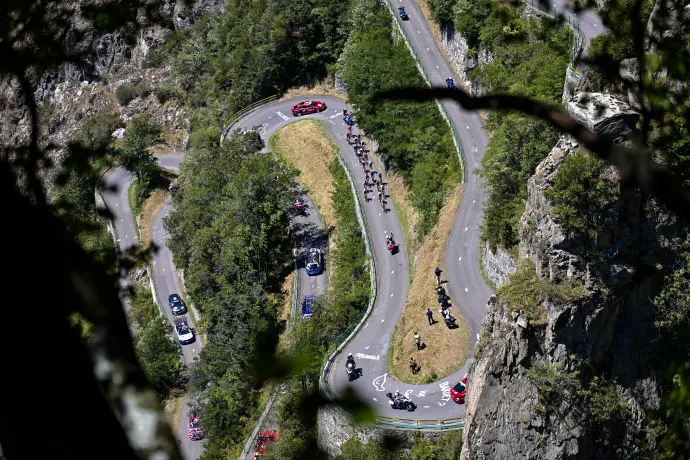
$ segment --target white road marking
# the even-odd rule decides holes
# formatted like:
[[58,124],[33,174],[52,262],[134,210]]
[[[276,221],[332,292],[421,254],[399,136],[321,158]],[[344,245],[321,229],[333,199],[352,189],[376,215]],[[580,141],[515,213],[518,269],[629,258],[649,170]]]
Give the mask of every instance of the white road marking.
[[119,206],[119,203],[116,203],[116,206]]
[[365,349],[366,350],[370,348],[370,346],[366,346]]
[[331,120],[328,121],[331,122],[335,127],[335,123]]
[[391,274],[394,274],[396,272],[392,271]]
[[372,398],[373,400],[377,402],[378,401],[377,398]]
[[283,114],[283,113],[279,111],[278,110],[277,115],[280,117],[284,120],[286,121],[289,120],[289,117]]
[[379,217],[380,216],[383,214],[379,213]]
[[468,124],[466,128],[469,129],[469,128]]
[[437,70],[439,67],[440,66],[436,66]]
[[[386,381],[387,373],[384,374],[378,377],[373,380],[373,384],[375,387],[376,391],[381,391],[381,392],[385,391],[385,389],[384,385]],[[380,390],[379,388],[380,385]]]
[[469,292],[467,287],[465,287],[465,291],[468,292]]
[[594,27],[597,27],[596,23],[595,25],[594,23]]
[[429,48],[428,48],[425,50],[429,51]]
[[376,360],[380,360],[380,356],[379,355],[373,356],[375,355],[361,354],[363,353],[359,353],[355,354],[356,357],[361,359]]
[[385,320],[385,318],[381,320],[382,324]]
[[421,390],[417,395],[417,397],[422,397],[426,396],[426,394],[428,390]]
[[473,200],[473,203],[477,202],[475,201],[477,200]]
[[120,239],[115,240],[118,242],[119,242],[122,240]]
[[464,231],[466,232],[468,229],[468,227],[466,227]]
[[389,296],[392,297],[393,297],[393,293]]
[[330,119],[338,117],[339,115],[337,112],[336,114],[329,117]]
[[419,29],[418,31],[418,35],[420,33]]
[[463,260],[462,259],[462,257],[459,257],[459,261]]
[[123,222],[123,219],[121,219],[121,222]]
[[424,408],[428,408],[431,406],[425,406],[427,405],[423,406]]
[[476,147],[475,152],[478,152],[478,148],[477,149]]

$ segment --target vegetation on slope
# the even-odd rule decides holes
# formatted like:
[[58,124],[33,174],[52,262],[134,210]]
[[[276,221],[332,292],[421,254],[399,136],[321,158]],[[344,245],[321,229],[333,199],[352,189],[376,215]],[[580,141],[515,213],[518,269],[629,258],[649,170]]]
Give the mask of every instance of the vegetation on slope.
[[392,40],[393,30],[390,14],[384,5],[375,0],[360,0],[353,6],[352,32],[338,63],[338,69],[347,85],[348,97],[356,111],[358,125],[379,143],[378,153],[386,163],[400,173],[408,184],[411,192],[412,203],[422,216],[418,230],[420,239],[429,232],[436,222],[448,191],[461,180],[461,170],[450,130],[433,102],[420,103],[408,102],[374,101],[374,97],[378,92],[397,87],[427,87],[424,82],[402,38]]
[[[572,31],[567,27],[558,25],[546,18],[525,20],[520,17],[520,11],[490,0],[435,0],[430,2],[433,15],[440,23],[451,24],[467,38],[471,53],[477,53],[480,49],[491,53],[494,59],[470,72],[469,77],[477,86],[486,90],[489,94],[508,93],[527,97],[553,104],[560,104],[565,70],[568,64],[572,46]],[[485,216],[482,228],[483,238],[494,248],[499,245],[509,249],[519,243],[518,224],[527,196],[526,183],[538,164],[558,141],[559,132],[545,122],[516,113],[501,111],[490,111],[487,126],[492,134],[479,172],[489,188],[489,196],[485,206]]]
[[287,209],[294,192],[294,172],[268,155],[262,154],[259,146],[252,145],[249,136],[236,133],[220,145],[217,137],[195,137],[182,166],[183,178],[179,191],[174,198],[174,209],[165,223],[170,234],[169,246],[173,252],[176,266],[184,269],[187,292],[202,312],[207,341],[198,361],[191,367],[200,374],[192,376],[191,389],[198,394],[197,404],[209,433],[209,439],[204,458],[219,458],[228,447],[237,449],[250,429],[250,419],[257,402],[256,390],[262,381],[251,369],[255,363],[269,361],[277,342],[277,310],[281,304],[279,293],[285,271],[293,268]]

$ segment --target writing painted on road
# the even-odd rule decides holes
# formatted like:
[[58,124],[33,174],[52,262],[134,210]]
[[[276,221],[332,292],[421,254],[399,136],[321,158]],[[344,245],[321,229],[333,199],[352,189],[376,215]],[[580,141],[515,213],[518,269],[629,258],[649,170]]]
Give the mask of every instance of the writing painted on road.
[[376,391],[381,391],[379,392],[385,391],[385,389],[384,385],[386,381],[386,379],[387,373],[383,375],[378,377],[373,380],[373,384],[375,387]]
[[355,356],[358,358],[362,359],[373,360],[379,360],[381,356],[377,355],[370,355],[361,353],[357,353]]
[[286,121],[289,120],[289,117],[283,114],[283,113],[279,111],[278,110],[277,115],[280,117],[284,120]]
[[417,395],[417,397],[422,397],[426,396],[427,390],[421,390]]
[[442,398],[442,402],[438,402],[439,406],[445,406],[446,402],[450,400],[450,387],[449,382],[445,381],[447,382],[440,383],[439,386],[443,394]]

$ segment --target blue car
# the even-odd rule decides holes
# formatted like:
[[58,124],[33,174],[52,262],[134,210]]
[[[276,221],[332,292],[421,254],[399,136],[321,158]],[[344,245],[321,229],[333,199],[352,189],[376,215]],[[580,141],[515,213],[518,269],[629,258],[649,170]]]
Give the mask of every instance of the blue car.
[[321,251],[316,248],[310,248],[305,251],[305,266],[307,275],[312,276],[318,275],[322,273]]
[[313,303],[316,298],[315,296],[305,296],[302,302],[302,312],[301,317],[302,319],[309,318],[313,316]]
[[171,309],[172,314],[176,316],[185,314],[187,311],[186,307],[181,297],[177,294],[171,294],[169,297],[169,305]]

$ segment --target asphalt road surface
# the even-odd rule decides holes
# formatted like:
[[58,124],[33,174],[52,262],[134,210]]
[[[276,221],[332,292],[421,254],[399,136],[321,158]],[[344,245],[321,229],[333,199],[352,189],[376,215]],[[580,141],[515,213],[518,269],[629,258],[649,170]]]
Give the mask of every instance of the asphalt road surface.
[[[120,250],[125,250],[138,243],[138,236],[133,215],[129,206],[128,190],[135,176],[123,168],[116,168],[107,173],[103,180],[104,187],[103,196],[107,206],[113,215],[117,243]],[[163,218],[169,214],[172,205],[169,199],[155,217],[152,223],[152,241],[158,248],[153,257],[153,282],[155,287],[157,299],[166,318],[174,329],[174,322],[172,314],[167,302],[168,296],[173,293],[182,294],[170,251],[167,246],[168,235],[163,226]],[[184,457],[188,459],[197,459],[203,451],[203,441],[191,441],[187,435],[188,409],[186,397],[183,402],[183,410],[179,425],[176,431],[176,436]],[[184,363],[190,363],[199,356],[202,346],[201,341],[197,335],[197,340],[190,345],[181,345]],[[182,157],[175,155],[163,155],[158,158],[159,166],[178,172]],[[194,327],[193,319],[187,314],[189,326]],[[130,280],[121,280],[121,285],[126,285]]]

